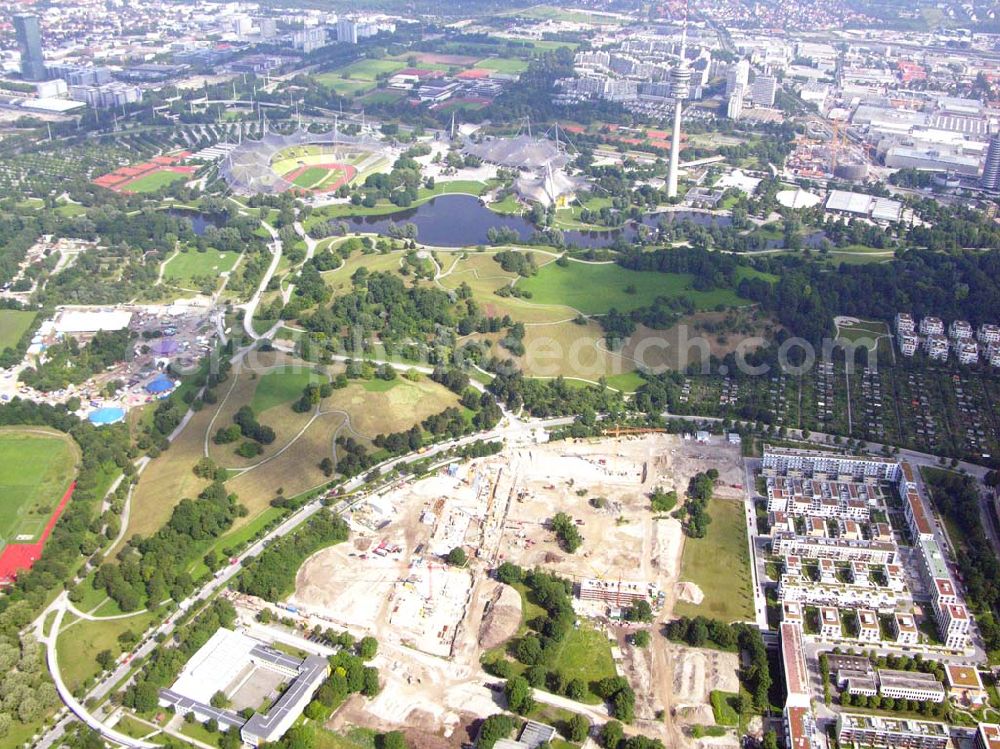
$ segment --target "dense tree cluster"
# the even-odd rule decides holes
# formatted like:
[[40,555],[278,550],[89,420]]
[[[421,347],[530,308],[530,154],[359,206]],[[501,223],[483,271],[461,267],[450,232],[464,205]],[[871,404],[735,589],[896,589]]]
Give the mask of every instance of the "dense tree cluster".
[[[525,584],[531,601],[544,609],[544,614],[528,622],[529,632],[510,643],[509,653],[526,666],[523,679],[531,687],[543,687],[554,693],[566,695],[572,699],[581,700],[587,692],[589,686],[578,679],[571,679],[551,668],[553,658],[563,640],[572,628],[575,620],[571,599],[572,582],[539,570],[528,571],[506,561],[495,570],[497,580],[512,585]],[[594,693],[607,700],[613,716],[631,722],[634,714],[634,695],[626,680],[617,678],[603,680]],[[523,691],[520,677],[514,680],[511,663],[502,658],[483,664],[492,674],[509,679],[508,689],[516,689],[519,697]],[[526,711],[530,711],[529,695],[514,701]]]
[[708,504],[712,497],[715,483],[718,473],[714,468],[704,472],[700,472],[690,479],[687,492],[687,500],[678,512],[684,520],[684,529],[686,534],[693,538],[704,538],[707,532],[707,527],[711,520],[708,510]]
[[270,601],[277,601],[293,587],[296,572],[306,558],[321,548],[345,541],[349,535],[349,528],[340,516],[326,511],[320,511],[292,534],[274,542],[252,562],[248,562],[237,581],[237,587],[241,592],[260,597]]
[[37,367],[27,367],[20,372],[19,380],[30,387],[45,392],[64,389],[71,384],[80,384],[111,366],[127,359],[129,355],[130,336],[128,330],[113,331],[98,331],[87,345],[81,346],[76,338],[71,337],[47,347],[45,362]]
[[134,611],[144,606],[155,607],[169,598],[180,601],[194,589],[194,582],[186,568],[200,550],[227,531],[238,516],[246,514],[246,508],[237,503],[236,495],[228,493],[223,483],[216,481],[204,489],[196,500],[182,499],[173,510],[170,520],[149,538],[133,537],[127,546],[117,555],[118,563],[106,562],[99,569],[94,581],[95,587],[102,587],[123,611]]
[[496,374],[487,389],[514,411],[522,406],[534,417],[545,417],[601,413],[620,413],[626,408],[621,393],[599,385],[582,387],[571,386],[562,376],[549,380],[541,380],[527,377],[508,360],[504,362],[494,359],[487,363],[486,368]]
[[993,311],[1000,308],[1000,251],[977,252],[963,251],[947,254],[926,250],[910,249],[890,263],[855,265],[845,263],[832,270],[821,264],[792,259],[768,260],[764,268],[780,276],[777,283],[751,278],[738,282],[738,293],[760,303],[794,334],[814,342],[832,334],[833,314],[851,315],[866,319],[892,320],[898,310],[911,311],[917,318],[932,314],[946,320],[967,319],[975,326],[993,320]]
[[573,518],[562,512],[559,512],[551,518],[550,524],[559,542],[561,548],[568,553],[574,553],[583,542],[583,538]]
[[936,508],[962,531],[961,548],[957,560],[961,569],[969,601],[975,611],[977,621],[988,651],[993,652],[1000,650],[1000,625],[996,622],[1000,613],[1000,564],[993,552],[981,520],[980,507],[980,496],[974,479],[968,476],[943,470],[930,469],[925,471],[925,477]]
[[537,274],[537,266],[532,253],[513,250],[503,250],[494,254],[493,258],[500,266],[506,272],[516,273],[520,276],[528,277]]

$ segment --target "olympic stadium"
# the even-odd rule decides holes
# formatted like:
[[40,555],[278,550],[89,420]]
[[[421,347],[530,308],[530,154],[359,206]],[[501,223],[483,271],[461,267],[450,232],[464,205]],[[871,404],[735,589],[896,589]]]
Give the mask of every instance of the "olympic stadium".
[[234,192],[239,195],[276,194],[291,190],[303,193],[321,194],[334,192],[343,185],[361,182],[370,174],[390,168],[397,155],[395,149],[369,135],[349,135],[335,130],[327,133],[312,133],[298,128],[289,134],[268,133],[258,141],[246,140],[228,154],[220,164],[220,174]]

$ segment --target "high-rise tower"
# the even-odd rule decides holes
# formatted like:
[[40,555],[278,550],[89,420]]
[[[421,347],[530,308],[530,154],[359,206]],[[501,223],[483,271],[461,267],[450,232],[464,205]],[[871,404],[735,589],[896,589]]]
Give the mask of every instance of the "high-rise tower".
[[46,79],[46,74],[42,46],[39,18],[35,15],[23,14],[13,16],[13,21],[18,45],[21,56],[21,71],[24,79],[30,81],[42,81]]
[[678,190],[678,174],[681,127],[681,118],[684,102],[690,96],[690,82],[692,75],[686,56],[686,44],[687,16],[685,12],[684,26],[679,59],[677,65],[671,72],[670,78],[671,86],[671,96],[675,102],[667,185],[667,197],[676,197]]
[[980,183],[983,188],[989,190],[995,190],[1000,189],[1000,133],[994,133],[990,140],[988,148],[983,172]]

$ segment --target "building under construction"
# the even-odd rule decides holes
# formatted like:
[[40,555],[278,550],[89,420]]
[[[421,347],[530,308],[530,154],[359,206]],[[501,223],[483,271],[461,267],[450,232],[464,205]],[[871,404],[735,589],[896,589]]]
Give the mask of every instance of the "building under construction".
[[597,601],[619,606],[629,605],[638,600],[655,598],[656,592],[649,583],[623,580],[611,581],[592,578],[585,578],[580,581],[578,588],[578,598],[582,601]]

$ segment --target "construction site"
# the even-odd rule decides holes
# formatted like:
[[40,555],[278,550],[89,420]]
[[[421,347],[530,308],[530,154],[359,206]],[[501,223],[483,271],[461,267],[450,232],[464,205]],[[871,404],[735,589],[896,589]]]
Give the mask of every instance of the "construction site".
[[[736,656],[679,648],[656,636],[653,647],[641,652],[627,643],[630,627],[614,614],[641,596],[651,602],[657,622],[669,619],[679,586],[678,577],[684,537],[679,520],[652,513],[648,494],[658,487],[683,494],[692,475],[716,467],[722,483],[740,480],[739,450],[721,440],[711,445],[674,435],[652,434],[606,439],[566,441],[507,448],[498,455],[450,464],[417,481],[401,481],[355,507],[351,515],[352,541],[317,552],[298,570],[295,593],[282,605],[308,625],[343,627],[358,636],[374,634],[379,640],[384,689],[362,709],[390,726],[418,727],[440,737],[451,737],[459,726],[496,709],[499,696],[489,687],[493,681],[479,666],[483,654],[516,636],[522,623],[522,600],[516,589],[497,582],[490,573],[505,560],[526,568],[541,568],[575,582],[574,604],[581,621],[607,635],[617,672],[627,677],[644,697],[636,716],[676,740],[692,741],[676,726],[656,719],[657,714],[677,715],[679,722],[711,723],[710,691],[736,689]],[[560,511],[570,517],[584,540],[574,554],[564,551],[549,522]],[[578,709],[596,722],[608,719],[605,707],[580,704]],[[467,564],[450,566],[445,558],[455,547],[466,551]],[[350,703],[333,718],[341,726],[353,722]]]

